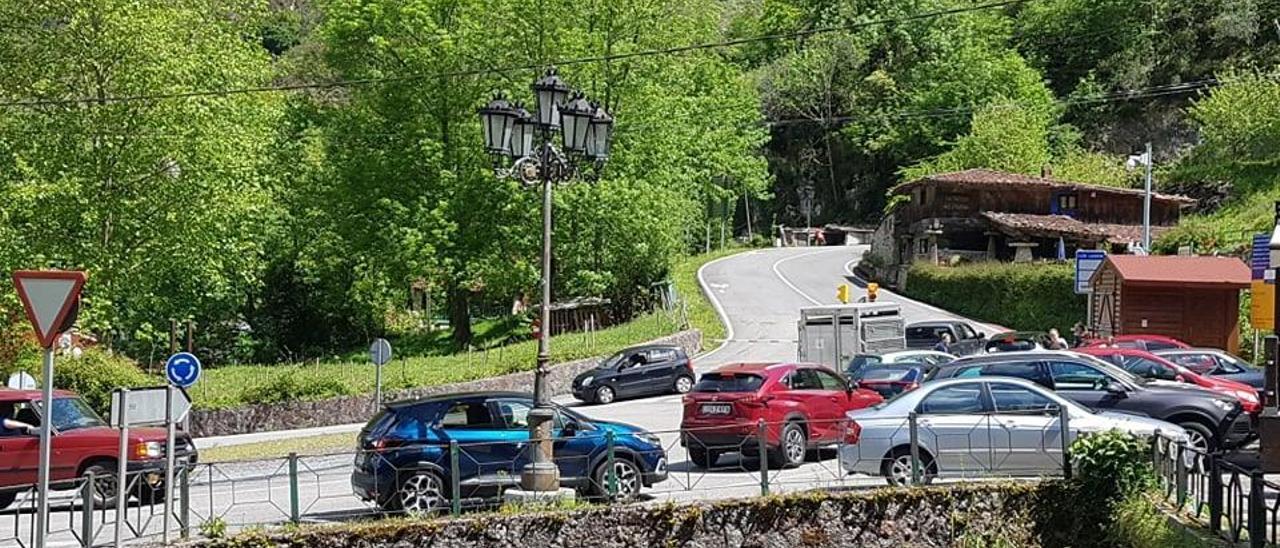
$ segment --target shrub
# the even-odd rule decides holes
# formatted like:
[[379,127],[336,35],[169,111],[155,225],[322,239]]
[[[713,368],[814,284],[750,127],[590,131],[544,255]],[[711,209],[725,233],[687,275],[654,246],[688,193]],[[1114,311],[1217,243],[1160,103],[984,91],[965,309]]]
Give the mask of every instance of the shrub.
[[999,324],[1017,330],[1046,331],[1053,327],[1066,334],[1073,325],[1086,317],[1086,298],[1074,293],[1074,268],[1072,264],[1032,264],[984,263],[955,267],[941,267],[917,263],[911,267],[904,293],[910,297],[980,321]]
[[277,403],[286,401],[315,400],[339,396],[349,395],[353,392],[350,386],[338,379],[319,375],[306,375],[296,371],[290,371],[274,377],[269,382],[255,387],[244,394],[245,401],[256,403]]
[[[161,380],[142,371],[135,361],[103,350],[85,349],[80,357],[60,355],[55,358],[54,382],[55,388],[76,392],[99,413],[106,414],[110,408],[111,393],[119,387],[138,387],[162,385]],[[32,351],[23,351],[16,360],[0,368],[0,373],[7,379],[10,374],[21,371],[26,372],[40,380],[42,369],[42,353],[32,345]]]

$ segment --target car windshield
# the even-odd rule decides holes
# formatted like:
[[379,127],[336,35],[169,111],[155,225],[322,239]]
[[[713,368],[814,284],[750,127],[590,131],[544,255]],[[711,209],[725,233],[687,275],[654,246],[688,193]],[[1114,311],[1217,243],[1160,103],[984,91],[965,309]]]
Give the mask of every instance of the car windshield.
[[918,340],[927,340],[931,341],[940,339],[942,334],[950,332],[946,326],[916,326],[914,327],[908,327],[905,332],[905,337],[909,339]]
[[984,348],[989,352],[1001,352],[1028,351],[1037,349],[1037,343],[1031,338],[1025,335],[1011,334],[1004,334],[991,338]]
[[871,367],[860,371],[853,376],[853,380],[858,381],[874,381],[889,382],[902,380],[912,373],[913,368],[909,367],[896,367],[892,368],[884,367]]
[[102,427],[108,426],[87,404],[77,397],[64,397],[54,399],[52,425],[59,431],[65,431],[83,428]]
[[749,373],[708,373],[703,375],[701,379],[694,388],[694,392],[756,392],[764,383],[764,378],[758,375]]

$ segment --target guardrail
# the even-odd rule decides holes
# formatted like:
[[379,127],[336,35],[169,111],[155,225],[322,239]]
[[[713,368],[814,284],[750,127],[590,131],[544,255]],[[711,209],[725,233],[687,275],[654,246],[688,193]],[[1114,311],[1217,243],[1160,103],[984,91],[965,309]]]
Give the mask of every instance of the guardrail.
[[[855,423],[846,419],[819,421],[744,422],[700,428],[635,433],[605,424],[585,425],[575,433],[551,439],[563,484],[595,504],[613,504],[648,499],[683,500],[713,497],[748,496],[813,489],[847,489],[888,484],[882,473],[897,470],[896,484],[1017,477],[1030,478],[1070,475],[1070,459],[1063,453],[1069,425],[1055,412],[1027,414],[1021,428],[1006,415],[908,415]],[[518,487],[521,470],[532,460],[533,448],[523,430],[512,430],[508,440],[470,442],[463,430],[440,442],[392,445],[366,450],[237,462],[183,464],[175,470],[175,485],[156,496],[140,497],[142,483],[156,478],[156,471],[128,474],[130,499],[123,512],[117,512],[113,478],[83,477],[65,486],[72,489],[53,505],[50,533],[85,547],[142,540],[161,541],[197,535],[208,527],[231,531],[247,527],[401,514],[458,514],[469,510],[501,507],[504,491]],[[34,525],[35,494],[29,490],[9,509],[0,514],[0,546],[29,546]],[[790,452],[782,440],[799,435],[806,443]]]
[[1260,470],[1249,470],[1227,460],[1222,453],[1201,451],[1157,433],[1152,448],[1152,461],[1159,487],[1168,501],[1202,522],[1213,534],[1236,543],[1247,541],[1252,548],[1260,548],[1280,542],[1280,485],[1267,479]]

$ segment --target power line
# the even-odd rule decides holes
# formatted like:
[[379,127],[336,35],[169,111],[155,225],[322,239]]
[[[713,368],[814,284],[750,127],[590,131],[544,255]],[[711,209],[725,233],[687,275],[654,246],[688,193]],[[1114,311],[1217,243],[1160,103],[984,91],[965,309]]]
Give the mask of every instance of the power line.
[[916,21],[1013,6],[1036,0],[1003,0],[966,7],[948,9],[901,17],[881,19],[848,24],[745,37],[721,41],[605,55],[573,58],[543,63],[469,69],[393,77],[340,80],[332,82],[318,82],[210,90],[196,90],[181,92],[120,96],[25,100],[0,102],[0,108],[82,105],[93,105],[207,97],[222,97],[247,94],[284,92],[314,89],[327,89],[443,78],[474,76],[522,71],[537,71],[549,65],[570,66],[665,55],[676,55],[698,51],[723,48],[765,41],[793,39],[827,33],[856,30],[863,28]]

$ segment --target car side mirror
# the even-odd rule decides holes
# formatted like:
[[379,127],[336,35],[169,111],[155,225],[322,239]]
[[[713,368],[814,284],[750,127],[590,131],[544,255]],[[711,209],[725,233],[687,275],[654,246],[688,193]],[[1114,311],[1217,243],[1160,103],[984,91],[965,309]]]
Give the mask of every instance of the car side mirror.
[[977,338],[982,339],[986,338],[987,335],[983,332],[978,332],[977,334]]
[[575,421],[570,420],[565,423],[562,428],[561,433],[561,437],[571,437],[576,436],[577,432],[581,429],[580,425]]
[[1108,382],[1104,387],[1105,391],[1114,396],[1123,397],[1127,395],[1127,393],[1123,386],[1113,382]]
[[847,395],[852,396],[854,392],[860,388],[858,381],[849,381],[846,386],[846,391]]

